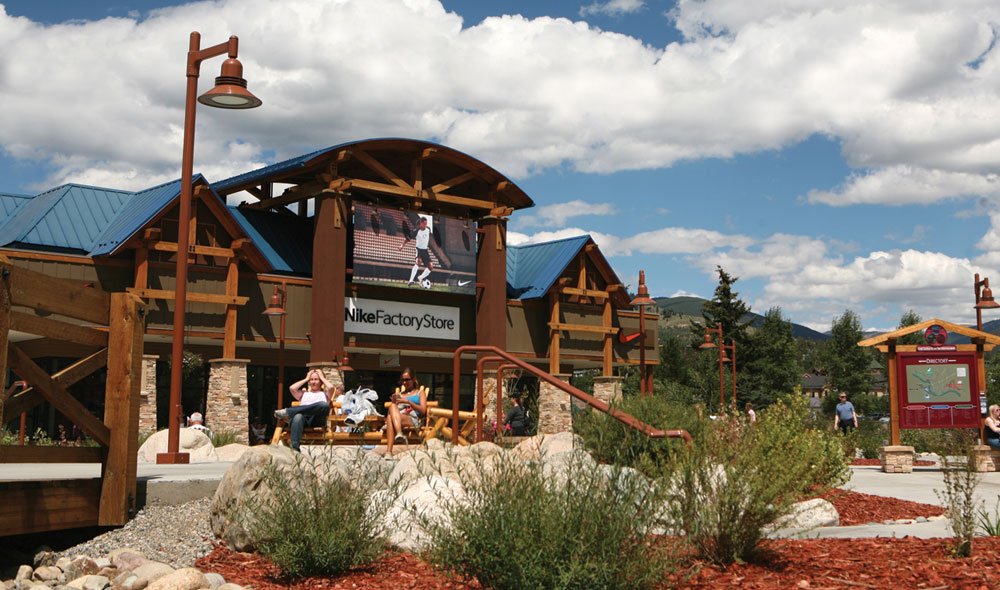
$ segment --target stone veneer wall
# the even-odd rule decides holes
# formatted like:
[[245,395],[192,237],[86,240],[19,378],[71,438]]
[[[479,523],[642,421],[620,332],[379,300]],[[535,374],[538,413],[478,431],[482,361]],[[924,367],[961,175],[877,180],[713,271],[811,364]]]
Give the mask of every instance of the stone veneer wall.
[[624,377],[616,376],[598,376],[594,378],[594,385],[593,396],[609,404],[616,403],[621,399],[622,393],[621,388]]
[[139,431],[155,431],[157,427],[157,396],[156,369],[157,355],[143,355],[140,391],[139,422]]
[[484,371],[483,385],[484,397],[484,425],[489,425],[490,421],[494,421],[497,419],[496,414],[497,386],[496,371]]
[[913,459],[914,447],[910,446],[882,446],[879,450],[882,466],[882,470],[887,473],[912,473],[913,469]]
[[[538,434],[553,434],[563,432],[572,432],[571,395],[543,380],[540,380],[538,403]],[[554,377],[568,383],[570,375],[566,374],[555,374]]]
[[205,424],[215,433],[228,430],[236,433],[237,442],[249,444],[249,424],[247,390],[247,367],[250,361],[246,359],[213,359],[209,361],[210,369],[206,406]]

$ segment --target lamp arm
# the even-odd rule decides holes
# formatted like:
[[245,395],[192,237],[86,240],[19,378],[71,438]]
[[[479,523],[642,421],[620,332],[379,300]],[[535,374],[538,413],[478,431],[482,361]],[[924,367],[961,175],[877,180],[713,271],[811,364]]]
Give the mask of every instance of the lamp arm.
[[222,43],[203,49],[199,49],[200,39],[200,33],[196,32],[192,32],[190,38],[187,69],[187,76],[197,78],[199,74],[201,62],[207,59],[227,53],[229,58],[236,58],[238,55],[238,37],[234,35],[226,42]]

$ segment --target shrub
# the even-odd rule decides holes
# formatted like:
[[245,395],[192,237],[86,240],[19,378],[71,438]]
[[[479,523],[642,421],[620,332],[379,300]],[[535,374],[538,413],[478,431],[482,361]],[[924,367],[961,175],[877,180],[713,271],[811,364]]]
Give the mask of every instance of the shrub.
[[[381,515],[398,494],[379,471],[364,464],[359,454],[353,465],[338,470],[329,456],[306,458],[300,455],[298,461],[290,471],[281,470],[272,463],[266,466],[263,485],[274,493],[246,495],[242,498],[238,509],[252,538],[257,539],[256,549],[268,557],[287,575],[294,577],[319,574],[337,575],[354,566],[372,561],[380,555],[385,544],[385,535],[381,523]],[[389,490],[381,495],[374,492],[384,489]]]
[[953,554],[957,557],[968,557],[972,552],[972,546],[977,526],[977,517],[982,504],[975,499],[975,490],[981,478],[972,456],[972,447],[979,443],[975,431],[950,429],[939,431],[937,447],[933,452],[940,456],[944,488],[935,492],[946,506],[951,528],[956,538],[957,545],[951,548]]
[[849,469],[837,435],[828,429],[816,429],[805,427],[809,421],[807,401],[800,396],[780,400],[763,412],[757,424],[751,427],[739,421],[723,419],[699,430],[700,434],[686,452],[676,454],[678,463],[669,481],[676,499],[670,505],[672,527],[684,534],[683,539],[704,558],[723,565],[750,560],[757,555],[767,526],[790,513],[794,502],[847,480]]
[[879,458],[878,448],[884,446],[888,443],[889,434],[888,430],[889,424],[870,420],[861,420],[858,427],[846,438],[850,441],[851,457],[854,457],[853,449],[860,449],[862,457],[868,459],[872,459]]
[[236,431],[227,429],[223,429],[215,432],[213,432],[213,437],[211,438],[213,446],[217,448],[238,442],[238,436]]
[[985,507],[981,507],[978,511],[978,522],[980,530],[987,536],[1000,536],[1000,494],[997,498],[997,503],[994,507],[992,513],[988,512]]
[[[673,455],[684,443],[676,439],[652,439],[646,435],[631,428],[606,414],[588,409],[574,414],[574,431],[582,437],[585,446],[595,459],[601,462],[633,467],[647,474],[663,474],[673,462]],[[684,429],[690,432],[701,427],[696,408],[688,404],[678,404],[658,395],[649,396],[627,395],[614,407],[656,428],[665,429]]]
[[665,544],[650,543],[650,533],[663,504],[657,489],[635,471],[609,467],[610,475],[579,458],[569,462],[565,476],[553,476],[542,462],[523,462],[505,455],[486,466],[484,460],[477,460],[472,470],[474,477],[467,477],[463,498],[439,497],[444,506],[444,516],[438,520],[415,514],[432,543],[425,557],[441,570],[477,578],[484,587],[497,589],[644,588],[658,583],[672,562]]

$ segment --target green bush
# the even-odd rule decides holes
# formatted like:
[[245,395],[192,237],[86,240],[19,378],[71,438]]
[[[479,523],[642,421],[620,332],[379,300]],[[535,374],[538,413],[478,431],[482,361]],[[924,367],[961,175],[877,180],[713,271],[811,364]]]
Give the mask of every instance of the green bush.
[[[385,536],[379,517],[396,498],[395,488],[388,484],[386,476],[363,462],[360,457],[342,473],[350,473],[350,479],[338,472],[329,458],[322,456],[308,458],[298,455],[297,464],[290,470],[282,470],[270,463],[265,470],[264,483],[273,493],[248,495],[242,498],[238,509],[252,538],[257,539],[256,549],[271,559],[287,575],[294,577],[310,575],[337,575],[352,567],[372,561],[380,555],[385,545]],[[387,493],[374,493],[387,488]]]
[[683,534],[682,538],[704,558],[723,565],[751,560],[758,554],[768,525],[789,514],[795,501],[846,481],[850,472],[839,439],[830,429],[809,428],[810,419],[806,399],[798,396],[781,399],[762,413],[756,425],[750,426],[740,421],[721,420],[699,430],[699,435],[687,451],[676,455],[677,463],[669,480],[675,499],[670,505],[672,527]]
[[[680,439],[654,439],[601,412],[588,409],[574,414],[574,431],[582,437],[585,447],[597,461],[632,467],[650,475],[663,474],[673,462],[673,454],[684,445]],[[656,428],[663,429],[684,429],[695,435],[692,431],[701,428],[702,423],[698,418],[697,408],[689,404],[678,404],[658,395],[649,396],[627,395],[614,407]]]
[[872,459],[879,458],[878,448],[887,445],[890,437],[889,428],[889,424],[881,422],[868,420],[859,420],[859,427],[855,429],[846,437],[851,451],[850,457],[853,457],[853,449],[860,449],[863,458]]
[[934,491],[947,508],[950,526],[958,544],[950,548],[955,557],[967,557],[971,555],[980,512],[983,504],[975,499],[975,490],[981,478],[972,456],[972,447],[978,444],[978,433],[971,430],[946,429],[937,431],[937,447],[932,450],[941,457],[942,472],[944,489]]
[[424,556],[441,570],[476,578],[484,587],[499,589],[541,589],[598,588],[611,590],[649,587],[659,582],[672,563],[671,554],[662,543],[650,543],[650,534],[663,504],[657,488],[634,471],[608,467],[610,475],[579,458],[568,464],[566,477],[552,476],[541,462],[523,462],[506,455],[487,466],[479,460],[472,469],[475,477],[467,477],[464,498],[441,497],[446,515],[440,520],[414,514],[430,538],[431,548]]
[[237,432],[233,430],[224,429],[214,432],[213,431],[212,444],[216,448],[239,442]]

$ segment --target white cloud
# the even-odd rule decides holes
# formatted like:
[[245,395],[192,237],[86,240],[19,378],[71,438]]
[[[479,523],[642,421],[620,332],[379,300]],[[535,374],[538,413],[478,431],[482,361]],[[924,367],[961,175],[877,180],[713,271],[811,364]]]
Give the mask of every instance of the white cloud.
[[[376,136],[400,136],[433,139],[469,153],[517,179],[554,165],[601,173],[669,166],[678,161],[779,149],[819,133],[840,140],[847,162],[866,171],[835,191],[816,191],[808,197],[816,203],[923,202],[974,195],[997,197],[995,172],[1000,166],[1000,48],[989,49],[1000,8],[993,0],[967,0],[958,11],[946,3],[899,1],[830,3],[811,0],[755,3],[738,0],[682,0],[671,14],[686,40],[657,49],[631,37],[560,18],[489,17],[470,29],[434,0],[218,0],[155,10],[145,20],[117,19],[47,26],[0,14],[0,102],[5,106],[0,148],[16,158],[70,162],[49,181],[73,180],[78,174],[120,186],[144,185],[139,179],[170,177],[179,166],[184,79],[182,73],[188,31],[201,28],[204,47],[240,35],[240,55],[251,90],[265,101],[261,109],[241,113],[199,109],[195,168],[225,173],[226,143],[234,138],[275,151],[281,159],[319,147]],[[204,62],[201,89],[206,90],[222,60]],[[636,0],[595,4],[606,10],[638,10]]]
[[644,7],[645,3],[643,0],[609,0],[605,2],[596,1],[591,4],[580,7],[579,14],[583,17],[594,14],[603,14],[613,16],[619,16],[637,11]]
[[605,216],[616,214],[616,207],[610,203],[590,203],[580,200],[574,200],[567,202],[540,206],[532,210],[533,213],[522,213],[517,219],[518,224],[527,227],[563,227],[570,218],[582,216],[595,215]]

